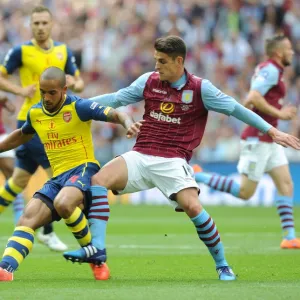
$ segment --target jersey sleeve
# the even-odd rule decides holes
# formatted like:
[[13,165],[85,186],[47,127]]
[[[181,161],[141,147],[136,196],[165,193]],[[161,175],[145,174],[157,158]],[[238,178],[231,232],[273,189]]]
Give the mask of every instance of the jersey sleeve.
[[111,107],[99,105],[97,102],[86,99],[80,99],[76,101],[75,105],[76,111],[81,121],[97,120],[100,121],[107,121],[107,115],[111,108]]
[[25,134],[35,134],[36,132],[34,128],[32,127],[30,115],[30,109],[29,112],[28,112],[26,121],[21,128],[22,133]]
[[67,59],[65,69],[65,73],[74,76],[78,76],[80,73],[77,65],[76,62],[75,56],[73,54],[70,48],[68,46],[67,49]]
[[4,74],[12,74],[17,68],[21,67],[22,63],[22,49],[20,45],[9,50],[6,55],[4,59],[3,63],[0,67],[0,71]]
[[206,109],[209,110],[215,111],[224,114],[229,115],[233,112],[235,107],[238,102],[233,98],[225,94],[217,88],[208,80],[204,79],[203,81],[202,79],[201,90],[201,94],[202,100]]
[[90,99],[100,104],[105,106],[109,106],[115,108],[122,106],[127,106],[127,105],[136,103],[141,101],[144,99],[143,95],[145,86],[148,79],[153,72],[149,72],[142,75],[137,79],[129,86],[125,88],[121,89],[115,93],[107,94],[102,95],[94,97]]
[[279,77],[279,70],[274,66],[275,65],[269,64],[257,70],[253,76],[251,83],[251,90],[255,90],[257,91],[263,96],[275,85],[278,83]]

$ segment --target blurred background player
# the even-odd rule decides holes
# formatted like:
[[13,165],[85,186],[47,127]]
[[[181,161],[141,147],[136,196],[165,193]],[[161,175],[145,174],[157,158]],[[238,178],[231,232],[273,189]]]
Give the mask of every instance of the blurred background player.
[[[264,173],[268,173],[271,177],[277,189],[276,200],[276,205],[278,213],[280,217],[283,234],[283,238],[280,247],[286,249],[295,248],[300,249],[300,239],[296,238],[294,225],[293,210],[293,184],[286,156],[283,147],[274,143],[268,135],[260,133],[256,128],[249,126],[243,131],[242,135],[240,159],[238,165],[238,170],[241,175],[241,184],[225,176],[221,176],[217,174],[210,174],[203,172],[195,173],[196,181],[206,184],[212,188],[221,191],[229,193],[244,200],[249,200],[255,192],[258,184]],[[257,66],[251,82],[251,88],[245,103],[245,107],[252,107],[253,111],[275,127],[278,125],[278,119],[285,120],[290,120],[295,117],[297,109],[293,106],[289,106],[282,107],[286,91],[283,76],[284,68],[291,64],[294,53],[290,40],[281,34],[266,41],[265,50],[268,59]]]
[[[34,104],[40,101],[40,94],[38,86],[38,81],[41,74],[48,66],[55,66],[63,70],[67,73],[67,85],[73,92],[80,92],[84,89],[84,84],[81,78],[72,53],[66,44],[56,42],[51,39],[51,32],[53,24],[52,15],[49,9],[43,6],[37,6],[32,10],[30,22],[33,39],[27,42],[15,47],[8,52],[0,69],[1,76],[5,76],[12,73],[18,68],[20,72],[20,80],[23,87],[29,86],[28,93],[33,93],[33,97],[26,97],[17,118],[17,128],[21,128],[25,122],[27,113],[30,107]],[[16,162],[12,177],[8,180],[0,191],[0,209],[3,211],[15,198],[19,194],[25,189],[31,177],[40,165],[47,173],[50,179],[52,175],[50,166],[43,147],[37,135],[31,141],[19,147],[16,151]],[[54,234],[52,224],[47,224],[37,235],[38,240],[48,246],[51,250],[63,251],[68,247]],[[1,78],[2,85],[6,83],[10,87],[5,89],[16,94],[20,94],[20,87],[13,84],[4,78]]]

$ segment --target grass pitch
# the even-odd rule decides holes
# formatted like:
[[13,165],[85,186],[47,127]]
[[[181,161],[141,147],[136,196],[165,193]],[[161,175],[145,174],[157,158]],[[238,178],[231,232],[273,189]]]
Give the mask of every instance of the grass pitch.
[[[146,206],[112,205],[107,240],[108,255],[112,278],[105,282],[95,281],[88,266],[66,262],[60,253],[52,252],[42,245],[36,243],[32,252],[15,274],[15,281],[6,283],[0,282],[0,299],[21,299],[65,299],[101,299],[105,300],[138,299],[181,299],[254,299],[265,300],[300,299],[300,250],[280,250],[281,231],[279,221],[275,208],[232,207],[207,207],[208,212],[212,215],[218,227],[226,252],[227,259],[238,276],[238,280],[234,282],[220,282],[215,271],[213,262],[205,246],[197,237],[194,226],[183,213],[174,213],[170,207]],[[0,216],[0,247],[2,251],[9,236],[13,230],[11,211]],[[56,233],[72,248],[76,248],[77,244],[63,223],[55,223]],[[295,209],[296,224],[300,217],[300,207]]]

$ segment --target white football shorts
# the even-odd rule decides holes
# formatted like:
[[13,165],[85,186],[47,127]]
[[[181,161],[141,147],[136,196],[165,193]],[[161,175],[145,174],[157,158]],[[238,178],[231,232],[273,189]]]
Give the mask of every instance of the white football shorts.
[[275,143],[270,143],[255,141],[257,142],[241,140],[241,150],[240,157],[237,168],[240,174],[246,174],[250,180],[258,182],[264,174],[268,172],[277,167],[288,164],[288,161],[282,146]]
[[120,194],[132,193],[153,188],[156,187],[167,197],[174,208],[178,208],[177,202],[172,201],[174,195],[180,191],[187,188],[194,187],[199,191],[199,187],[194,178],[194,172],[192,167],[182,158],[166,158],[148,155],[134,151],[130,151],[121,155],[126,162],[128,170],[128,181],[125,189],[121,191],[116,191]]

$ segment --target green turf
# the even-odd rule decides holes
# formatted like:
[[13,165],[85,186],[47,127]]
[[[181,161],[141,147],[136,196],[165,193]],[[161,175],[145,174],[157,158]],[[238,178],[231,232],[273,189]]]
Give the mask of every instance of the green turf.
[[[104,282],[94,281],[89,266],[67,263],[59,253],[51,252],[42,245],[36,244],[32,253],[25,261],[16,273],[14,282],[0,283],[0,299],[99,299],[107,300],[112,299],[208,299],[260,299],[300,299],[300,250],[279,250],[281,234],[279,222],[275,208],[253,208],[207,207],[216,222],[226,250],[228,260],[238,275],[237,282],[220,282],[214,269],[214,265],[204,245],[198,239],[192,224],[183,213],[174,213],[170,207],[146,206],[122,206],[116,205],[111,207],[111,216],[107,238],[110,268],[112,276],[111,280]],[[9,210],[0,217],[0,243],[2,251],[9,235],[13,229]],[[55,226],[61,238],[73,248],[77,247],[71,235],[62,223]],[[295,219],[300,218],[300,207],[295,212]]]

